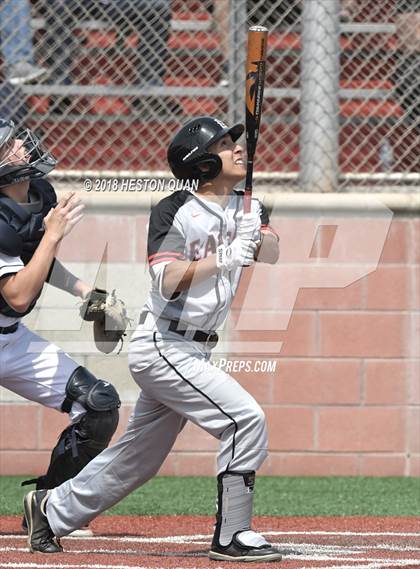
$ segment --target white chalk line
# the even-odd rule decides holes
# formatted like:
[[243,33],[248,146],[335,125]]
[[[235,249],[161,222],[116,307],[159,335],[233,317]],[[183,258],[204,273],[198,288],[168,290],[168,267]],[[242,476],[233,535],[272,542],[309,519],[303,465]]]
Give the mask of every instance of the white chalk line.
[[[113,542],[116,541],[123,543],[144,543],[148,544],[153,543],[158,543],[180,544],[193,543],[197,544],[201,543],[207,545],[213,536],[180,536],[158,537],[144,537],[126,536],[120,535],[122,536],[83,536],[79,537],[75,536],[66,536],[60,539],[70,540],[85,541]],[[10,534],[8,535],[0,535],[0,539],[18,539],[27,540],[27,536],[23,535]],[[206,537],[206,541],[202,542],[196,541]]]
[[[47,568],[58,569],[86,569],[86,564],[81,565],[79,564],[57,563],[52,564],[48,563],[43,564],[35,563],[7,562],[9,563],[3,563],[2,568],[31,569],[43,569]],[[151,567],[145,566],[121,565],[97,564],[93,564],[89,563],[89,569],[152,569]],[[163,566],[161,567],[153,567],[153,569],[166,569],[168,568]],[[173,569],[185,569],[185,567],[177,567]]]
[[[276,544],[281,547],[291,547],[303,552],[298,555],[285,555],[283,559],[307,562],[321,561],[341,563],[339,565],[311,566],[305,566],[300,569],[385,569],[395,567],[413,566],[419,559],[383,559],[364,557],[365,558],[356,557],[360,552],[379,549],[390,552],[418,552],[420,548],[408,546],[398,546],[385,544],[340,546],[302,543],[285,542]],[[88,544],[93,541],[148,544],[155,543],[164,543],[202,545],[208,546],[212,536],[211,534],[190,535],[158,537],[122,536],[99,536],[69,537],[64,539],[73,540],[77,539]],[[420,537],[420,533],[414,532],[373,532],[301,531],[268,531],[263,534],[273,536],[338,536],[393,537]],[[70,564],[46,564],[9,562],[1,566],[5,568],[28,569],[86,569],[86,565]],[[136,553],[136,550],[111,550],[101,549],[89,552],[85,550],[72,550],[67,553],[94,554],[127,554]],[[132,569],[133,565],[89,564],[89,569]],[[28,539],[25,535],[8,534],[10,535],[0,535],[0,539]],[[4,552],[27,552],[27,548],[19,548],[7,547],[0,550]],[[135,569],[152,569],[151,567],[137,567]],[[153,567],[153,569],[166,569],[165,567]],[[351,561],[351,566],[345,563]],[[221,569],[216,566],[211,569]],[[355,557],[346,557],[353,554]],[[186,569],[180,567],[174,569]],[[341,556],[336,555],[341,552]],[[204,539],[208,541],[200,541]]]
[[[403,567],[413,565],[416,560],[388,560],[356,559],[358,560],[349,559],[354,563],[350,565],[326,565],[322,567],[305,566],[300,569],[384,569],[387,567]],[[37,563],[11,562],[7,562],[1,567],[15,569],[44,569],[48,568],[57,569],[86,569],[86,564],[56,563],[52,564],[46,563],[41,564]],[[125,565],[103,564],[95,564],[89,563],[89,569],[168,569],[165,567],[156,567]],[[328,558],[324,561],[348,561],[344,558]],[[297,558],[301,560],[314,561],[316,559],[307,559]],[[173,569],[185,569],[185,567],[180,566]],[[355,561],[364,563],[355,565]],[[223,569],[219,567],[214,567],[214,569]],[[324,559],[318,558],[318,562]]]
[[[357,561],[386,562],[394,561],[398,562],[409,560],[379,558],[375,556],[367,557],[356,557],[362,551],[353,551],[338,547],[330,548],[321,548],[314,551],[290,552],[290,554],[285,553],[284,558],[290,560],[313,561]],[[138,550],[128,549],[101,549],[96,548],[91,550],[87,550],[73,549],[65,551],[65,553],[72,554],[93,555],[97,554],[106,555],[142,554]],[[28,548],[20,548],[11,546],[9,547],[0,548],[0,552],[11,553],[11,552],[20,553],[28,553]],[[420,558],[412,558],[411,563],[416,561]],[[286,544],[274,544],[282,547]],[[179,552],[181,556],[183,552]],[[293,546],[294,544],[288,544]]]
[[[94,549],[65,549],[63,553],[72,554],[97,554],[116,555],[120,554],[123,555],[132,554],[143,555],[148,556],[146,555],[154,554],[154,552],[144,552],[134,549],[108,549],[96,548]],[[29,553],[29,547],[24,548],[9,546],[11,547],[4,547],[0,548],[0,552],[8,552]],[[190,553],[188,552],[178,551],[180,552],[175,552],[181,556],[184,553]],[[207,551],[209,544],[206,542],[207,549],[205,550]]]
[[[381,551],[397,553],[402,552],[410,553],[411,552],[420,552],[420,547],[414,547],[409,545],[405,546],[398,546],[391,544],[363,545],[350,545],[346,546],[342,545],[320,544],[295,542],[273,542],[273,545],[283,548],[287,547],[297,549],[300,553],[305,554],[315,553],[321,551],[326,554],[342,553],[348,555],[357,555],[365,551]],[[113,554],[118,553],[136,553],[137,549],[110,549],[94,548],[96,552]],[[7,547],[0,547],[0,552],[7,551],[27,551],[27,548],[22,548],[9,546]],[[200,542],[190,543],[192,545],[198,545],[209,546],[210,541]],[[80,550],[70,549],[71,553],[82,553],[87,550]],[[115,542],[120,542],[116,538]]]
[[414,547],[409,545],[405,546],[398,546],[391,544],[361,545],[351,545],[347,546],[339,545],[307,543],[297,542],[282,542],[277,542],[276,546],[287,547],[293,547],[307,551],[317,550],[321,549],[324,551],[341,551],[345,550],[348,554],[352,553],[356,554],[361,551],[378,550],[397,552],[420,552],[420,547]]
[[403,567],[410,566],[414,565],[413,561],[416,562],[416,560],[411,561],[411,563],[408,563],[403,560],[402,562],[397,560],[391,563],[387,561],[385,562],[375,562],[365,563],[361,565],[339,565],[313,566],[305,566],[299,569],[385,569],[395,567]]
[[[104,541],[112,541],[117,540],[121,542],[132,543],[176,543],[180,544],[193,542],[200,544],[204,544],[203,540],[212,540],[213,534],[197,534],[195,535],[182,535],[154,537],[126,536],[84,536],[79,537],[66,536],[65,539],[70,539]],[[301,535],[308,536],[336,536],[383,537],[416,537],[420,538],[420,532],[355,532],[345,531],[341,532],[335,531],[266,531],[261,533],[267,536],[297,536]],[[27,539],[27,536],[18,534],[10,534],[6,535],[0,535],[0,539]]]
[[420,532],[366,532],[336,531],[265,531],[263,535],[305,535],[348,536],[371,536],[375,537],[380,536],[389,536],[412,537],[420,537]]

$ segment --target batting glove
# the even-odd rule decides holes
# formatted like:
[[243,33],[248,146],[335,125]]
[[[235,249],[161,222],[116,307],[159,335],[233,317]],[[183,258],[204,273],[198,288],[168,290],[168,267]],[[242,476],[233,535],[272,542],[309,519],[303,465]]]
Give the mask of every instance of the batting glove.
[[259,213],[254,213],[250,212],[243,215],[238,227],[237,231],[237,235],[245,239],[250,239],[258,244],[260,243],[261,239],[260,228],[261,230],[261,219]]
[[239,236],[238,235],[229,246],[221,245],[216,249],[216,259],[217,267],[228,271],[232,271],[241,266],[251,266],[255,261],[254,255],[257,249],[257,243],[256,243],[250,239],[245,239]]

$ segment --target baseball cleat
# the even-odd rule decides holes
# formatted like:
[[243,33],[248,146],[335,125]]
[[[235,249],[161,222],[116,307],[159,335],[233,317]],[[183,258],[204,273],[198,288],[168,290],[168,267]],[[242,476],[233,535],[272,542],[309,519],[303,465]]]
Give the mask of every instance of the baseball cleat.
[[24,498],[24,510],[28,532],[28,544],[31,552],[52,553],[58,553],[64,551],[59,543],[55,541],[55,537],[49,524],[46,516],[45,509],[46,504],[49,494],[49,490],[30,491]]
[[[263,562],[280,561],[282,556],[279,550],[270,544],[261,536],[252,531],[240,532],[234,535],[230,544],[226,546],[222,546],[214,541],[208,555],[211,560],[245,562]],[[245,542],[249,540],[245,538],[251,535],[259,538],[257,540],[251,539],[259,545],[246,545]]]
[[[68,533],[68,537],[93,537],[94,533],[93,532],[90,528],[88,524],[84,526],[75,530],[69,534]],[[25,516],[23,516],[21,524],[22,530],[25,534],[28,534],[28,528]]]

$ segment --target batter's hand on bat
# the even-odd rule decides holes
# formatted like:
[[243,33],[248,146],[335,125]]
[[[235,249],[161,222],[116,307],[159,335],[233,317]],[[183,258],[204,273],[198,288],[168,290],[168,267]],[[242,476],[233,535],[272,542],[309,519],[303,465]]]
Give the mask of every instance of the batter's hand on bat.
[[82,203],[79,197],[76,196],[75,192],[68,192],[59,202],[55,208],[52,208],[44,219],[44,225],[46,234],[58,242],[72,230],[73,228],[83,217],[82,211],[85,207]]
[[230,271],[235,270],[239,267],[244,266],[251,266],[255,261],[255,255],[257,248],[257,244],[252,239],[239,236],[237,236],[229,246],[221,245],[216,249],[216,263],[218,268]]
[[258,243],[259,243],[261,239],[260,235],[261,223],[261,218],[259,213],[250,213],[252,212],[243,214],[242,218],[239,223],[237,231],[237,235],[245,239],[250,239]]

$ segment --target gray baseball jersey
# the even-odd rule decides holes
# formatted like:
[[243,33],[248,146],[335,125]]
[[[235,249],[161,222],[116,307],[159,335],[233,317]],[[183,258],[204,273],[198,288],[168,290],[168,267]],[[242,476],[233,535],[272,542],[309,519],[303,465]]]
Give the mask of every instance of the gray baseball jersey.
[[[165,298],[161,288],[165,265],[177,260],[197,261],[215,253],[217,248],[221,243],[227,245],[235,238],[237,225],[242,216],[243,206],[243,193],[239,192],[232,193],[225,208],[217,203],[186,191],[179,191],[162,200],[153,208],[150,218],[148,241],[148,258],[152,280],[152,288],[144,309],[158,316],[169,319],[179,320],[201,330],[215,330],[224,322],[239,283],[241,268],[229,273],[220,271],[204,282],[195,284],[187,291],[182,292],[169,299]],[[260,213],[262,230],[270,230],[268,214],[264,206],[257,199],[253,199],[251,207],[253,212]]]

